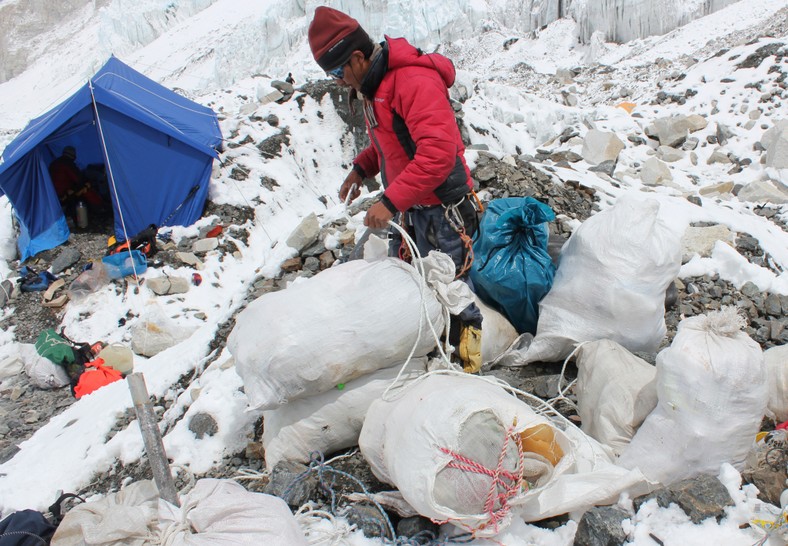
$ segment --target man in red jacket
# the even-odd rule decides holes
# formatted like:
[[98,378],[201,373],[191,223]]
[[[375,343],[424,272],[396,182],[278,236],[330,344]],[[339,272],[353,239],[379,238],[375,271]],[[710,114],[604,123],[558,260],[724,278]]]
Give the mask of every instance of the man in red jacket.
[[[309,43],[316,62],[341,85],[352,88],[351,95],[361,95],[366,123],[371,143],[354,161],[353,168],[341,186],[340,199],[356,199],[363,179],[381,175],[384,190],[379,200],[368,209],[364,224],[373,229],[385,228],[397,216],[413,235],[419,251],[424,256],[431,250],[439,250],[451,256],[455,263],[459,277],[470,284],[468,276],[470,241],[478,226],[474,204],[469,194],[473,185],[464,156],[464,147],[449,98],[448,88],[454,83],[455,70],[450,60],[440,54],[424,54],[402,38],[386,38],[384,42],[376,45],[356,20],[337,10],[320,6],[316,10],[308,32]],[[481,311],[472,303],[459,315],[460,327],[459,355],[467,372],[475,373],[481,368]],[[400,233],[393,231],[390,254],[402,257]]]

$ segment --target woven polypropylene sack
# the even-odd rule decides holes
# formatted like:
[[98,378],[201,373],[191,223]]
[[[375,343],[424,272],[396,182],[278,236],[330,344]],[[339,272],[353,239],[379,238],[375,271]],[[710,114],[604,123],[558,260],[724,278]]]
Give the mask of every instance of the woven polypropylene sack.
[[232,545],[307,546],[304,534],[284,500],[267,494],[250,492],[240,485],[229,480],[203,479],[197,482],[195,486],[181,501],[181,508],[163,501],[159,502],[158,534],[160,542],[155,543],[170,546],[221,546]]
[[411,266],[399,260],[388,258],[373,262],[356,260],[327,269],[315,276],[281,291],[263,295],[252,303],[239,316],[226,344],[235,359],[251,408],[272,409],[291,400],[324,392],[381,368],[404,362],[414,348],[414,357],[423,357],[436,345],[430,322],[438,333],[444,328],[442,307]]
[[750,449],[766,409],[768,397],[764,359],[760,346],[742,331],[745,323],[733,307],[719,311],[682,320],[670,347],[660,352],[657,357],[657,383],[658,405],[646,419],[619,459],[619,463],[628,468],[639,468],[647,478],[665,485],[702,473],[717,473],[722,462],[741,468]]
[[[369,406],[389,388],[398,376],[401,366],[392,366],[354,380],[338,388],[313,396],[295,400],[275,409],[264,412],[262,443],[265,451],[266,466],[271,469],[282,460],[308,463],[312,452],[318,451],[326,455],[356,445]],[[392,391],[408,383],[426,371],[426,358],[412,360]]]
[[632,354],[615,342],[608,340],[584,343],[577,351],[577,361],[578,375],[575,390],[577,397],[578,413],[581,418],[583,432],[610,448],[617,454],[629,443],[639,426],[655,407],[657,402],[655,367]]
[[569,355],[578,342],[611,339],[631,351],[655,352],[666,334],[664,301],[666,289],[678,273],[681,263],[680,239],[658,215],[660,203],[655,200],[638,200],[634,198],[621,198],[614,206],[587,219],[573,234],[562,249],[559,266],[550,291],[541,302],[536,336],[518,364],[524,364],[535,361],[558,361]]
[[[474,530],[479,536],[494,535],[509,524],[511,515],[507,507],[514,504],[558,475],[572,468],[574,461],[569,442],[563,433],[525,404],[501,388],[475,376],[434,375],[415,382],[394,400],[378,400],[370,407],[359,440],[359,447],[378,479],[396,486],[407,502],[423,516]],[[533,452],[524,453],[521,465],[514,435],[541,425],[549,427],[563,456],[554,464]],[[490,474],[496,470],[529,478],[533,489],[522,488],[505,492]],[[466,471],[467,460],[477,463],[487,471]],[[487,500],[492,490],[497,502],[487,506]],[[498,494],[507,498],[503,502]]]
[[767,379],[769,390],[769,395],[768,408],[775,416],[778,421],[781,422],[788,420],[788,345],[783,345],[770,348],[763,352],[767,371]]

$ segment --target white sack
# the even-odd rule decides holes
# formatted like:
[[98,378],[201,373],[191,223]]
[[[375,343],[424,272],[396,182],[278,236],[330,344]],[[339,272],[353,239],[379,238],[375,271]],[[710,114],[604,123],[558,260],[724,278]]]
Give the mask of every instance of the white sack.
[[31,384],[41,389],[56,389],[70,384],[70,379],[64,367],[55,364],[50,360],[40,355],[35,348],[35,344],[25,344],[19,343],[19,353],[24,364],[24,370],[29,378]]
[[483,316],[481,350],[483,363],[487,363],[494,360],[505,351],[514,341],[518,337],[518,333],[514,327],[505,316],[493,308],[484,303],[481,299],[474,295],[474,300],[481,312]]
[[418,340],[414,357],[424,356],[436,346],[429,321],[439,334],[444,328],[443,309],[429,288],[420,289],[424,285],[411,266],[393,257],[373,262],[355,260],[327,269],[305,281],[278,292],[265,294],[253,302],[237,317],[236,324],[228,339],[227,346],[235,358],[237,371],[243,380],[250,408],[271,409],[295,399],[322,393],[376,370],[404,362]]
[[[479,536],[494,536],[510,523],[512,510],[529,522],[572,510],[591,507],[588,502],[614,501],[623,489],[641,480],[640,474],[616,468],[598,444],[590,460],[577,462],[576,449],[592,442],[580,430],[564,431],[499,386],[477,376],[437,374],[415,382],[393,401],[375,401],[370,408],[359,439],[359,446],[377,478],[396,487],[407,502],[423,516],[441,521],[448,521]],[[523,455],[524,467],[519,467],[516,441],[506,433],[518,434],[539,425],[549,425],[564,455],[553,465],[543,456],[526,450]],[[495,470],[503,451],[502,469],[515,475],[523,475],[530,484],[530,489],[520,488],[510,493],[505,504],[498,501],[491,511],[486,508],[485,502],[493,486],[493,479],[484,473],[469,471],[458,455],[491,470]],[[573,478],[566,476],[580,468],[587,474]],[[601,479],[592,473],[604,471]],[[496,511],[497,525],[491,516]],[[496,495],[503,491],[498,486]]]
[[307,542],[301,529],[285,502],[280,498],[265,494],[249,492],[242,486],[229,480],[203,479],[198,481],[193,489],[181,499],[181,508],[177,507],[162,500],[159,504],[159,524],[158,531],[162,544],[169,546],[218,546],[241,545],[290,546],[306,546]]
[[0,382],[4,381],[7,379],[18,376],[24,370],[24,361],[19,354],[6,358],[0,361]]
[[[335,389],[310,397],[294,400],[280,407],[264,412],[262,441],[265,451],[266,468],[273,469],[280,460],[286,460],[309,463],[311,452],[318,451],[326,455],[356,445],[369,406],[383,394],[400,373],[400,365],[380,370],[347,383],[342,390]],[[397,385],[391,392],[396,392],[396,388],[414,379],[426,372],[426,358],[412,360]]]
[[664,302],[666,289],[676,276],[681,265],[680,239],[658,215],[659,203],[655,200],[640,200],[622,196],[614,206],[587,219],[572,235],[563,247],[557,272],[551,289],[541,302],[536,336],[517,364],[538,361],[558,361],[569,355],[578,342],[611,339],[631,351],[655,352],[666,334]]
[[56,531],[51,542],[52,546],[141,546],[151,544],[155,531],[159,492],[152,480],[143,480],[129,485],[117,493],[112,493],[97,501],[80,504],[68,511]]
[[783,422],[788,420],[788,345],[780,345],[764,351],[764,356],[767,376],[767,380],[769,391],[768,408],[775,416],[778,422]]
[[703,473],[717,474],[722,463],[729,463],[741,469],[767,407],[768,392],[763,354],[759,345],[743,332],[744,321],[731,306],[719,311],[684,319],[680,324],[672,345],[657,355],[657,382],[658,406],[646,419],[619,459],[620,464],[628,468],[639,468],[647,478],[665,485]]
[[577,351],[578,376],[575,390],[577,397],[578,412],[581,419],[583,432],[609,448],[617,455],[628,444],[641,424],[657,405],[656,368],[632,354],[615,342],[608,340],[584,343]]

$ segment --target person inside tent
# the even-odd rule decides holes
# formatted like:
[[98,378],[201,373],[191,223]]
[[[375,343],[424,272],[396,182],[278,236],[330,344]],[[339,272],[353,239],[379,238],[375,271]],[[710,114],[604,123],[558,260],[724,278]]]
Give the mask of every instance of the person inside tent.
[[103,214],[106,209],[104,201],[85,178],[76,163],[77,152],[75,148],[69,145],[64,147],[61,156],[55,159],[49,166],[49,171],[52,182],[64,212],[66,216],[74,217],[77,203],[82,200],[90,208],[92,213]]
[[[351,100],[360,95],[371,144],[356,157],[351,171],[341,185],[339,196],[342,200],[358,198],[363,180],[381,173],[384,190],[378,201],[367,210],[364,222],[371,229],[386,228],[391,220],[397,221],[412,234],[420,253],[426,256],[430,250],[439,250],[451,256],[457,269],[458,277],[471,285],[468,275],[471,257],[471,238],[479,226],[472,192],[473,184],[464,156],[464,146],[449,98],[448,88],[454,83],[455,71],[451,60],[439,54],[425,54],[402,38],[386,38],[381,44],[374,43],[356,19],[332,8],[321,6],[316,9],[308,30],[308,39],[313,56],[318,65],[341,85],[350,88]],[[473,302],[459,314],[459,356],[466,372],[475,373],[481,369],[481,336],[482,314]],[[389,255],[404,258],[407,250],[398,231],[391,229]]]

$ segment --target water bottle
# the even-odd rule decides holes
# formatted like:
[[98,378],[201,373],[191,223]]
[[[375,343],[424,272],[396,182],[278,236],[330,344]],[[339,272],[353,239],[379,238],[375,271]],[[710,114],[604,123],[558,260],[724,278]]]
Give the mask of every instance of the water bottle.
[[76,223],[78,228],[83,229],[87,228],[88,224],[88,212],[87,207],[83,201],[77,202],[75,210],[76,214]]

